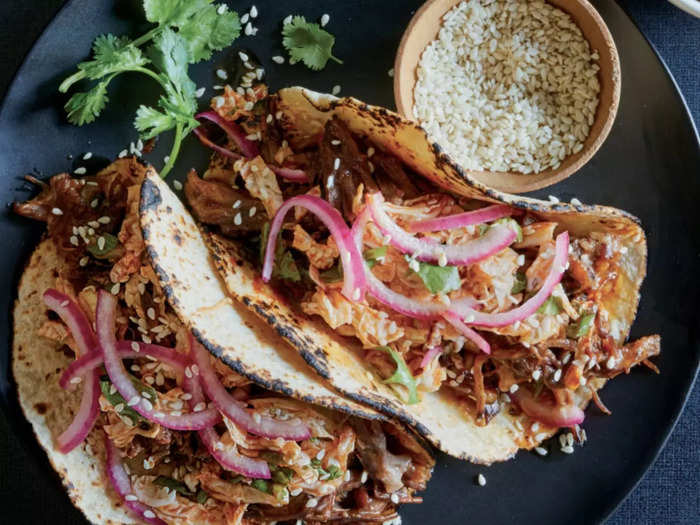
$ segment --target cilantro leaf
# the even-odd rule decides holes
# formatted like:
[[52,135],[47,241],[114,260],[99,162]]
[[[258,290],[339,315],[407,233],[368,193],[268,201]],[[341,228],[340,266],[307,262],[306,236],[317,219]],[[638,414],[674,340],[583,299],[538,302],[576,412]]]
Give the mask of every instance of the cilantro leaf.
[[320,273],[319,275],[323,281],[327,283],[331,283],[338,282],[343,280],[344,276],[342,265],[340,262],[336,262],[331,268]]
[[396,370],[392,376],[384,380],[384,383],[391,384],[400,384],[407,388],[409,394],[407,404],[414,404],[419,402],[416,382],[406,363],[401,354],[389,347],[385,346],[380,346],[375,349],[387,352],[392,358],[396,365]]
[[269,493],[269,488],[268,484],[265,480],[259,479],[255,479],[251,482],[251,486],[256,489],[263,492],[268,493]]
[[[100,380],[100,388],[104,397],[115,407],[121,405],[120,416],[130,419],[133,425],[147,421],[147,420],[126,403],[124,399],[118,391],[112,392],[112,384],[108,377],[102,377]],[[157,393],[153,388],[143,383],[134,377],[129,375],[131,382],[140,394],[146,393],[152,401],[156,399]]]
[[593,325],[593,322],[595,318],[595,313],[588,313],[581,315],[577,323],[570,325],[567,329],[567,335],[572,338],[578,339],[586,335],[590,330]]
[[386,256],[387,250],[387,246],[381,246],[376,248],[370,248],[364,251],[363,256],[366,261],[369,268],[371,268],[384,257]]
[[303,16],[295,16],[290,23],[284,25],[282,31],[284,47],[288,50],[291,64],[302,62],[311,69],[317,71],[323,69],[330,59],[342,64],[343,62],[332,55],[332,49],[335,42],[335,37],[321,28],[319,24],[307,22]]
[[148,61],[139,48],[131,45],[130,39],[124,37],[120,38],[110,34],[98,36],[93,45],[94,55],[94,59],[78,64],[78,69],[84,72],[88,79],[95,80],[112,73],[131,70],[146,65]]
[[552,295],[550,295],[541,306],[537,309],[537,313],[540,313],[546,315],[557,315],[561,310],[559,299],[558,299]]
[[196,493],[190,491],[186,484],[180,481],[161,475],[156,478],[153,482],[155,485],[165,487],[173,491],[178,493],[187,498],[198,503],[203,504],[206,502],[209,496],[205,491],[200,488]]
[[279,264],[275,264],[274,272],[279,278],[296,282],[298,282],[302,279],[293,257],[289,251],[285,251],[279,260]]
[[[89,245],[87,249],[92,255],[98,258],[103,258],[109,255],[109,253],[119,245],[119,241],[117,237],[109,233],[102,233],[96,238],[94,242]],[[100,249],[98,242],[98,240],[101,236],[104,240],[104,243]]]
[[[461,286],[461,282],[458,268],[454,266],[440,266],[422,262],[418,262],[419,266],[417,273],[429,291],[434,294],[441,293],[446,293],[451,291],[458,290]],[[408,261],[409,257],[405,256]]]
[[100,82],[88,91],[75,93],[71,97],[64,106],[70,123],[79,126],[92,122],[99,116],[109,100],[107,93],[107,87],[112,78],[110,77],[105,80]]
[[180,26],[178,34],[187,42],[190,62],[196,63],[210,58],[213,51],[220,50],[228,46],[240,35],[241,25],[237,12],[227,11],[222,14],[218,14],[216,6],[210,5],[198,12],[184,24]]
[[515,275],[515,280],[513,286],[511,290],[511,294],[516,294],[521,292],[526,289],[527,282],[527,278],[523,272],[517,272]]
[[150,22],[155,23],[161,26],[170,25],[178,25],[183,23],[195,13],[211,4],[211,0],[144,0],[143,4],[146,18]]
[[139,131],[142,138],[147,140],[156,136],[163,132],[174,128],[177,123],[176,119],[171,115],[162,112],[152,107],[142,105],[138,108],[134,124],[135,128]]

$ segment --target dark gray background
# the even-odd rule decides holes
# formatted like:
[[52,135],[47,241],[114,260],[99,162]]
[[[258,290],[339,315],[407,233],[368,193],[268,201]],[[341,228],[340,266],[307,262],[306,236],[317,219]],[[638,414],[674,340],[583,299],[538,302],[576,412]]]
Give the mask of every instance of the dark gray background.
[[[676,428],[656,462],[636,489],[609,520],[609,524],[700,523],[700,418],[700,390],[696,387]],[[621,5],[626,9],[667,63],[688,103],[696,125],[700,125],[700,21],[678,10],[663,0],[621,0]],[[14,73],[33,42],[64,0],[0,0],[0,97],[4,94]],[[3,467],[0,471],[0,509],[6,509],[18,495],[13,490],[13,481],[23,474],[18,464],[0,461]],[[17,444],[7,440],[8,429],[4,418],[0,418],[0,458],[6,458],[18,453]]]

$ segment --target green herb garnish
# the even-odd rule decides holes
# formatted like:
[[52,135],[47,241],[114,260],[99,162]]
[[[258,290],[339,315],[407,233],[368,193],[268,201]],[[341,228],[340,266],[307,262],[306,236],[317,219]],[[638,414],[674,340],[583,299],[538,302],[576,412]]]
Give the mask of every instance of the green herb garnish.
[[527,282],[527,278],[523,272],[517,272],[515,275],[515,280],[513,286],[511,290],[511,294],[516,294],[521,292],[526,289]]
[[[94,82],[90,90],[73,94],[65,106],[69,122],[80,126],[92,122],[98,117],[109,101],[107,89],[111,81],[120,74],[130,72],[146,75],[159,84],[164,92],[157,104],[157,108],[143,105],[138,108],[134,124],[143,140],[151,139],[165,131],[175,129],[175,136],[169,159],[160,172],[164,178],[172,168],[179,152],[182,140],[200,124],[193,118],[197,108],[194,84],[188,75],[188,65],[211,58],[212,52],[228,46],[238,37],[241,28],[238,13],[228,10],[224,4],[213,4],[211,0],[144,0],[143,5],[147,20],[157,26],[135,39],[108,34],[97,37],[93,44],[93,58],[77,65],[78,71],[64,80],[58,88],[64,94],[77,82],[85,79]],[[141,48],[149,43],[146,51]]]
[[272,493],[276,499],[281,502],[288,501],[289,497],[289,493],[286,487],[282,485],[275,483],[271,487]]
[[204,504],[207,500],[209,496],[204,490],[200,489],[195,493],[189,490],[185,483],[176,480],[165,476],[159,476],[152,482],[156,485],[168,488],[191,500],[201,504]]
[[199,489],[193,499],[198,503],[201,504],[205,504],[209,497],[208,493],[201,489]]
[[516,234],[516,242],[522,242],[523,236],[522,229],[518,222],[511,218],[500,218],[492,224],[504,224],[514,230]]
[[550,295],[541,306],[537,309],[537,313],[548,315],[556,315],[561,312],[560,300],[552,295]]
[[[458,290],[461,286],[461,282],[458,268],[454,266],[440,266],[422,262],[418,262],[419,268],[416,273],[424,283],[427,289],[433,294],[442,293],[447,293],[454,290]],[[404,256],[406,260],[410,262],[409,256]]]
[[489,225],[487,224],[483,224],[483,223],[478,225],[478,232],[480,237],[484,235],[488,229],[489,227]]
[[332,55],[332,49],[335,42],[335,37],[323,29],[316,23],[307,22],[303,16],[294,16],[290,23],[284,25],[282,30],[283,44],[289,53],[291,65],[301,61],[310,69],[318,71],[325,67],[329,59],[341,64],[341,60]]
[[567,331],[567,335],[572,338],[578,339],[586,335],[590,330],[593,325],[593,322],[595,318],[595,313],[587,313],[582,315],[576,323],[568,326]]
[[[273,277],[290,280],[298,283],[301,279],[301,274],[291,253],[285,249],[285,241],[280,237],[275,248],[275,256],[273,270]],[[261,231],[259,251],[260,263],[264,262],[265,252],[269,236],[270,223],[266,222],[263,226]]]
[[370,248],[364,251],[363,256],[369,268],[371,268],[378,263],[380,259],[386,256],[387,252],[387,246],[380,246],[382,247]]
[[[100,377],[100,388],[103,395],[107,401],[115,407],[121,405],[122,409],[117,413],[122,417],[126,417],[130,419],[133,425],[147,420],[132,408],[127,403],[118,391],[112,392],[112,384],[107,376]],[[147,397],[153,404],[157,398],[157,392],[150,386],[146,385],[134,377],[129,375],[131,381],[134,386],[142,397],[145,392]]]
[[324,282],[329,283],[339,282],[344,279],[344,275],[342,265],[338,260],[331,268],[320,273],[319,275]]
[[286,485],[290,482],[293,477],[295,473],[294,470],[286,467],[278,467],[272,470],[271,476],[274,482],[279,484]]
[[405,361],[399,353],[387,346],[380,346],[375,348],[387,352],[392,358],[396,364],[396,370],[392,376],[384,380],[384,383],[393,384],[400,384],[407,388],[409,395],[407,402],[407,404],[414,404],[420,402],[417,393],[416,382]]
[[269,493],[269,487],[267,482],[261,479],[255,479],[251,481],[251,486],[260,491],[264,492]]
[[[89,245],[87,248],[90,253],[97,258],[104,258],[114,249],[119,245],[119,241],[117,237],[108,233],[103,233],[95,238],[95,242]],[[100,249],[100,245],[103,243],[98,242],[100,237],[104,239],[104,243]]]

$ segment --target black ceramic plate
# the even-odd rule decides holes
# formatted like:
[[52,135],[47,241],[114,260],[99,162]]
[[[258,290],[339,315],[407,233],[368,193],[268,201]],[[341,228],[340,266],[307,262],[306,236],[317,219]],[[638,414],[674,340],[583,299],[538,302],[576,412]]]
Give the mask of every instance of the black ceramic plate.
[[[672,79],[637,29],[612,0],[594,2],[608,24],[620,51],[623,73],[621,106],[614,128],[599,153],[583,170],[559,185],[535,194],[607,204],[625,209],[640,217],[648,234],[649,264],[639,314],[631,335],[662,333],[661,376],[642,369],[614,380],[601,395],[614,414],[607,418],[591,407],[587,413],[588,444],[569,457],[555,449],[545,458],[522,452],[513,461],[484,468],[440,456],[423,504],[403,509],[404,523],[586,523],[602,521],[634,486],[659,451],[678,416],[697,369],[700,352],[699,322],[700,278],[696,263],[700,248],[700,152],[697,135]],[[60,81],[88,51],[92,40],[99,32],[141,33],[132,21],[140,19],[139,1],[73,0],[59,13],[32,50],[10,88],[0,114],[0,200],[7,202],[29,196],[19,176],[32,171],[45,175],[77,167],[80,154],[89,151],[106,158],[113,157],[136,137],[130,121],[138,103],[152,96],[149,83],[141,78],[124,78],[112,85],[109,109],[95,124],[78,129],[66,123],[61,106],[65,99],[55,91]],[[258,0],[260,30],[256,38],[240,38],[234,47],[250,50],[265,63],[271,88],[300,84],[324,92],[341,85],[342,92],[376,104],[393,107],[392,80],[387,74],[403,30],[420,1],[348,0],[319,4],[306,0],[278,2]],[[13,494],[4,499],[3,514],[7,523],[81,523],[83,517],[73,509],[17,406],[8,361],[10,314],[17,278],[42,229],[5,213],[0,218],[0,237],[2,241],[0,299],[0,387],[3,403],[3,430],[14,454],[0,468],[12,472]],[[301,66],[274,65],[269,57],[282,53],[279,34],[281,19],[294,12],[315,20],[326,12],[332,16],[328,29],[338,36],[334,54],[346,60],[343,66],[331,63],[322,73],[313,73]],[[208,154],[190,138],[174,173],[180,178],[190,167],[203,167]],[[208,86],[219,83],[212,73],[218,65],[230,64],[233,50],[193,69],[197,85]],[[149,158],[159,167],[166,152],[160,147]],[[486,475],[487,485],[479,488],[473,480],[478,473]],[[236,2],[239,12],[250,7]]]

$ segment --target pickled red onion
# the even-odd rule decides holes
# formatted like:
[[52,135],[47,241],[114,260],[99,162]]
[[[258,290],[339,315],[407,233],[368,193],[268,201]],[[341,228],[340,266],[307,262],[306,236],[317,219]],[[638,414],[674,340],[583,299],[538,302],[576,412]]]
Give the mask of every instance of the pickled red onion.
[[311,182],[307,174],[304,170],[294,168],[282,167],[270,165],[269,168],[275,173],[284,179],[293,182],[302,183]]
[[481,350],[486,354],[491,354],[491,349],[489,343],[479,334],[460,320],[459,317],[452,313],[447,312],[443,316],[445,320],[461,333],[473,342]]
[[553,258],[551,267],[541,287],[537,293],[518,307],[505,312],[491,313],[478,312],[468,305],[463,303],[454,303],[450,306],[449,311],[468,323],[481,326],[494,327],[506,326],[522,320],[535,313],[538,308],[544,303],[551,294],[554,288],[561,280],[565,271],[568,259],[569,237],[568,232],[562,232],[557,236],[555,246],[555,254]]
[[517,403],[525,414],[538,421],[549,426],[560,427],[570,427],[583,422],[585,417],[584,411],[578,406],[573,404],[565,405],[550,405],[536,400],[531,393],[524,388],[520,388],[515,393],[509,394],[512,400]]
[[457,245],[442,245],[430,240],[415,237],[402,228],[392,220],[386,212],[383,205],[384,199],[380,192],[367,195],[367,203],[374,222],[384,235],[389,238],[389,243],[403,253],[410,254],[420,261],[439,262],[443,259],[449,265],[467,265],[481,261],[509,246],[516,238],[517,234],[513,229],[504,224],[497,224],[487,230],[483,236]]
[[264,282],[268,282],[272,274],[277,238],[287,212],[295,206],[303,207],[318,217],[326,226],[337,245],[343,269],[344,281],[342,292],[345,297],[352,301],[360,301],[364,298],[365,276],[363,269],[363,259],[357,247],[350,238],[350,230],[339,211],[322,198],[310,195],[300,195],[288,199],[277,211],[271,224],[265,252],[262,276]]
[[517,210],[505,205],[493,205],[471,211],[412,222],[407,226],[406,230],[413,233],[424,232],[443,231],[492,221],[513,215]]
[[422,359],[420,364],[420,368],[425,369],[433,360],[435,358],[441,354],[444,349],[440,346],[432,346],[424,355]]
[[[245,133],[241,127],[235,122],[224,119],[220,115],[213,111],[207,111],[197,114],[194,118],[199,121],[204,120],[208,120],[221,128],[236,144],[245,157],[252,158],[259,155],[259,149],[255,143],[246,138]],[[201,135],[197,134],[201,139]]]

